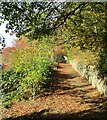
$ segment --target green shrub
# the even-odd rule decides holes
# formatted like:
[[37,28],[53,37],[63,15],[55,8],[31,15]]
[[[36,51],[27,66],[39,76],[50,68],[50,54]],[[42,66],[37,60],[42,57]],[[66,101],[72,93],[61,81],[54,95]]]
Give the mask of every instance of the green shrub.
[[52,61],[50,58],[51,53],[52,53],[50,49],[49,51],[48,45],[47,45],[43,43],[39,43],[35,46],[31,45],[29,47],[27,46],[26,48],[16,49],[15,50],[11,52],[12,62],[11,68],[7,71],[4,71],[2,75],[2,105],[6,107],[7,106],[15,100],[19,100],[24,99],[34,98],[36,94],[40,90],[42,86],[47,84],[53,80],[52,77],[53,68]]

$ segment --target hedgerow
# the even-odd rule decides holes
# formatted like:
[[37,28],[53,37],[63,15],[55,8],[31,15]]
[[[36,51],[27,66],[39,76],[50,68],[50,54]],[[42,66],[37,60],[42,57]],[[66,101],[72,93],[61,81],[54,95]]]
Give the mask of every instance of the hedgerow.
[[53,80],[52,77],[53,69],[52,60],[50,56],[54,53],[52,53],[52,47],[50,50],[50,46],[48,44],[41,42],[40,42],[35,45],[31,44],[28,46],[21,48],[17,48],[12,51],[11,52],[10,54],[12,58],[11,65],[10,69],[2,73],[2,104],[4,107],[9,106],[12,102],[16,100],[29,99],[33,99],[37,93],[41,90],[42,86],[47,84]]

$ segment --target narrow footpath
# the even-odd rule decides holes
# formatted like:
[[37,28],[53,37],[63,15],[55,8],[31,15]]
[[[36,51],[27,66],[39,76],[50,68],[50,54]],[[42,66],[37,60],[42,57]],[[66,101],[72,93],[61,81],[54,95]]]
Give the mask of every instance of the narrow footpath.
[[80,75],[71,65],[63,63],[60,63],[58,68],[54,75],[55,79],[55,83],[51,84],[50,88],[46,89],[40,94],[36,96],[34,101],[30,102],[26,102],[24,101],[13,104],[11,108],[6,109],[4,113],[3,112],[4,117],[6,117],[11,118],[7,120],[106,120],[107,118],[107,98],[103,97],[103,95],[102,95],[85,80]]

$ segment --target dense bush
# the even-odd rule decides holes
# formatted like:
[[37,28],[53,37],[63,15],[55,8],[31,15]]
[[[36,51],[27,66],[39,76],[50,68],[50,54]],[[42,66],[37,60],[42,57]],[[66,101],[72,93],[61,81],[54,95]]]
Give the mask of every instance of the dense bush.
[[52,53],[52,52],[49,47],[49,45],[47,45],[44,43],[37,43],[35,46],[31,44],[30,45],[19,49],[20,48],[17,48],[11,52],[12,61],[11,62],[11,67],[8,71],[4,71],[2,75],[2,105],[5,106],[9,105],[12,101],[17,100],[25,99],[34,98],[35,94],[40,90],[43,85],[48,83],[52,81],[52,74],[53,70],[52,66],[52,61],[50,57],[50,56]]

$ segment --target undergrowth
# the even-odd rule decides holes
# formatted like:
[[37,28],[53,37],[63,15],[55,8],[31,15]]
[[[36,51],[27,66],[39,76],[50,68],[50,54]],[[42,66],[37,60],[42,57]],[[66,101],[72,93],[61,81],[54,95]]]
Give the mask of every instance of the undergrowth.
[[80,47],[76,47],[76,48],[66,44],[65,47],[66,54],[68,58],[68,61],[73,59],[74,61],[74,59],[78,61],[80,63],[84,65],[88,66],[90,65],[95,67],[98,71],[100,76],[103,77],[107,76],[107,56],[106,52],[96,51],[92,51],[87,49],[85,50],[81,50]]
[[11,58],[12,58],[10,70],[9,68],[7,71],[3,71],[2,76],[2,95],[1,100],[2,98],[2,103],[3,107],[8,107],[13,102],[17,100],[19,100],[26,99],[24,100],[30,99],[34,99],[35,95],[41,90],[42,86],[52,82],[53,78],[52,77],[53,69],[53,65],[51,57],[53,57],[50,55],[53,55],[52,51],[52,47],[51,50],[49,44],[42,42],[40,42],[35,45],[36,44],[29,44],[19,48],[19,47],[16,46],[16,48],[10,52]]

